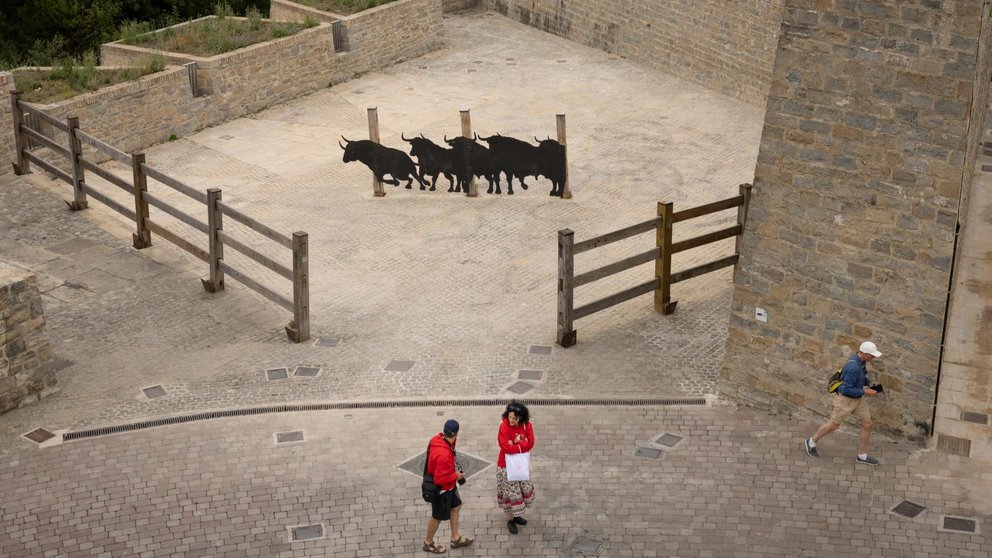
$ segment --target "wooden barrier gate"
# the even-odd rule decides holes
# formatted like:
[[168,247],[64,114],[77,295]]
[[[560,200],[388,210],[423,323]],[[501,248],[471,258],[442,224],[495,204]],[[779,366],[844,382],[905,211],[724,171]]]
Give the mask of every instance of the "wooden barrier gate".
[[[563,229],[558,231],[558,303],[556,343],[564,348],[576,344],[577,333],[573,326],[574,321],[641,295],[653,292],[655,310],[663,314],[672,314],[678,302],[671,300],[670,289],[673,284],[736,264],[739,259],[742,233],[745,225],[751,190],[751,184],[741,184],[738,196],[673,213],[673,204],[658,202],[656,218],[584,241],[575,243],[573,230]],[[653,249],[578,275],[574,275],[574,255],[651,231],[656,231],[657,245]],[[578,287],[652,261],[655,261],[655,277],[651,280],[623,291],[574,309],[574,289]],[[735,207],[739,209],[736,225],[674,243],[672,239],[673,224]],[[673,254],[736,236],[735,254],[673,274],[671,260]]]
[[[73,201],[65,203],[73,210],[82,210],[88,206],[88,197],[92,197],[135,222],[137,231],[133,234],[133,247],[141,249],[152,245],[151,234],[155,233],[209,265],[209,279],[201,279],[205,290],[212,292],[223,290],[225,274],[293,313],[293,319],[285,328],[290,340],[304,342],[310,338],[308,248],[307,232],[296,232],[290,237],[278,232],[224,203],[220,189],[210,189],[204,194],[148,165],[143,153],[125,153],[81,130],[77,116],[69,116],[63,122],[21,101],[19,91],[13,91],[11,97],[16,156],[13,168],[17,175],[28,173],[32,162],[73,186]],[[224,261],[223,252],[226,245],[292,282],[293,286],[293,301],[289,300],[259,283]],[[264,237],[292,251],[292,268],[280,264],[227,234],[223,229],[223,216],[231,218]],[[205,205],[207,210],[207,224],[171,206],[163,199],[148,191],[148,178],[172,188]],[[149,216],[150,204],[207,236],[208,249],[204,250],[154,221]],[[119,177],[83,157],[82,142],[117,160],[132,167],[132,182]],[[96,189],[85,181],[85,171],[90,171],[133,196],[134,208],[127,207]],[[28,147],[29,141],[69,160],[71,173],[66,172],[32,152]],[[68,148],[26,124],[28,114],[32,122],[36,121],[66,134]]]

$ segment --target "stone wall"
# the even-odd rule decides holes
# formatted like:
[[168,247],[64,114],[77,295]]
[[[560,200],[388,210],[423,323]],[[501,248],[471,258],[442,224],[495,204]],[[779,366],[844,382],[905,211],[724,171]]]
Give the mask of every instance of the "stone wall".
[[634,60],[656,70],[689,80],[753,104],[763,106],[768,92],[784,0],[739,0],[732,2],[721,0],[481,0],[483,5],[510,18],[577,42]]
[[47,338],[43,308],[37,277],[25,269],[0,262],[0,312],[3,318],[0,330],[0,414],[47,395],[52,392],[56,383],[52,351]]
[[13,171],[10,163],[14,161],[14,137],[11,110],[10,92],[16,89],[12,73],[8,72],[0,72],[0,95],[2,95],[2,99],[0,99],[0,157],[4,157],[6,160],[0,160],[0,174]]
[[[803,407],[826,413],[825,380],[865,338],[875,340],[885,355],[871,366],[890,394],[872,401],[876,423],[888,432],[918,441],[930,431],[946,301],[962,185],[966,177],[982,7],[974,1],[889,0],[872,2],[787,0],[755,175],[755,184],[738,267],[720,392],[731,398],[785,413]],[[755,307],[767,309],[767,323],[755,320]]]

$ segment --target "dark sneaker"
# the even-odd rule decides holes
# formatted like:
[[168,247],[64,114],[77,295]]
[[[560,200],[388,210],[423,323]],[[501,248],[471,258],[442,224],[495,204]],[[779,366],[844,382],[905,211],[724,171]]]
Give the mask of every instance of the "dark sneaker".
[[807,454],[812,457],[819,457],[817,448],[811,445],[811,438],[807,438],[804,442],[804,444]]
[[508,529],[511,534],[517,534],[518,532],[517,524],[512,520],[507,522]]
[[527,520],[522,517],[515,517],[513,520],[515,524],[522,526],[527,525]]
[[860,458],[861,457],[856,457],[856,463],[861,464],[871,465],[875,465],[879,464],[879,461],[872,457],[868,456],[864,459]]

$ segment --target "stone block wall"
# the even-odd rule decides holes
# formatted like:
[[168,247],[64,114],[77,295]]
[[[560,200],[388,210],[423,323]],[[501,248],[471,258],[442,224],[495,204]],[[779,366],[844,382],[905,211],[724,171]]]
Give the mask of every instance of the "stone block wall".
[[[827,413],[826,379],[865,338],[875,340],[885,355],[870,366],[891,395],[872,401],[876,425],[893,434],[919,441],[930,431],[945,312],[962,186],[968,175],[969,141],[975,116],[973,98],[983,90],[976,67],[982,18],[981,2],[944,0],[815,1],[787,0],[772,78],[741,259],[738,266],[720,392],[731,398],[780,412],[808,408]],[[767,309],[767,323],[755,320],[755,307]]]
[[482,5],[510,18],[577,42],[634,60],[656,70],[680,77],[753,104],[763,106],[768,92],[784,0],[739,0],[732,2],[721,0],[482,0]]
[[52,351],[46,334],[44,313],[36,276],[25,269],[0,261],[0,312],[2,316],[2,326],[0,330],[0,414],[52,393],[56,383]]
[[443,46],[442,0],[402,0],[357,13],[341,20],[343,47],[348,53],[349,62],[354,72],[337,80],[344,81],[355,75],[384,68],[402,61],[426,54]]
[[0,160],[0,174],[13,171],[10,162],[15,160],[13,155],[15,146],[11,112],[10,92],[16,89],[12,73],[10,72],[0,72],[0,94],[3,98],[0,101],[0,157],[4,157],[6,160]]

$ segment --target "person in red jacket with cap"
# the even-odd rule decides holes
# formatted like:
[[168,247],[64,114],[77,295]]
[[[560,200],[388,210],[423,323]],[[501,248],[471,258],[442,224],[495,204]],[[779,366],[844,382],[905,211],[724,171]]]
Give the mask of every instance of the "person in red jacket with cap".
[[423,544],[423,551],[441,555],[447,551],[445,547],[434,542],[434,537],[442,521],[450,521],[451,531],[451,548],[466,547],[474,542],[473,538],[462,536],[459,531],[458,520],[462,502],[458,494],[457,485],[464,482],[464,473],[458,468],[455,457],[455,448],[460,424],[452,418],[444,423],[443,431],[431,439],[429,446],[427,472],[432,474],[439,493],[432,503],[432,516],[428,523],[427,536]]
[[526,509],[534,502],[535,490],[531,481],[509,481],[507,475],[506,454],[528,453],[533,447],[535,442],[534,432],[530,420],[529,411],[525,405],[514,401],[509,404],[503,414],[497,438],[500,449],[497,464],[497,503],[506,515],[508,531],[512,534],[518,534],[518,526],[526,525],[528,521],[522,517]]

